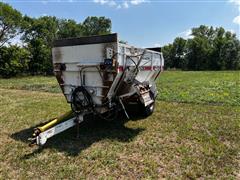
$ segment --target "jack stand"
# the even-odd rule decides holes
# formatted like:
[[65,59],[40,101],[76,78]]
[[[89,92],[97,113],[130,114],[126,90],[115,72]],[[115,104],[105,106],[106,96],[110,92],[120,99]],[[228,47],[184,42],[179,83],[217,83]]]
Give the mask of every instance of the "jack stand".
[[84,114],[81,114],[77,115],[77,116],[75,120],[77,131],[76,139],[77,138],[78,140],[80,136],[79,133],[80,123],[83,122],[84,118]]

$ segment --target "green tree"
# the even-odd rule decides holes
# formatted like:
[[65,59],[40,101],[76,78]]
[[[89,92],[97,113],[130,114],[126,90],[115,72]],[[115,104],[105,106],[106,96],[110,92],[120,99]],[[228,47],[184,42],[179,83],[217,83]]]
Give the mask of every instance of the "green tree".
[[171,52],[175,53],[171,56],[175,57],[173,59],[173,66],[178,69],[183,68],[181,69],[185,69],[185,67],[187,63],[185,58],[186,50],[186,42],[188,42],[184,39],[180,37],[178,37],[174,40],[173,45],[173,51]]
[[45,44],[49,46],[53,46],[52,45],[53,40],[57,38],[57,33],[59,30],[58,25],[58,21],[59,21],[56,17],[52,16],[45,16],[38,18],[31,18],[26,16],[24,17],[25,23],[25,29],[23,39],[26,41],[24,42],[28,42],[30,41],[38,38],[42,39]]
[[195,37],[192,39],[188,40],[188,53],[186,57],[187,59],[188,65],[188,69],[193,70],[205,70],[209,69],[209,59],[212,51],[211,46],[206,38],[200,37]]
[[214,39],[215,35],[215,31],[213,27],[212,26],[209,28],[210,27],[203,25],[198,26],[200,27],[192,28],[191,32],[192,30],[192,34],[191,35],[195,37],[199,37],[208,39],[210,41]]
[[238,38],[237,40],[236,34],[226,31],[221,27],[215,28],[203,25],[192,29],[192,39],[185,40],[181,38],[176,38],[173,43],[167,45],[162,48],[166,62],[167,67],[174,68],[180,68],[186,70],[235,70],[240,69],[240,42]]
[[164,55],[165,61],[165,67],[168,68],[186,69],[187,64],[185,56],[187,50],[186,47],[186,42],[188,42],[184,39],[179,37],[174,40],[173,44],[170,44],[163,47],[162,50]]
[[232,34],[231,32],[226,32],[223,28],[219,27],[221,28],[216,28],[215,33],[215,37],[213,41],[213,50],[211,58],[211,69],[219,70],[232,69],[239,69],[240,60],[239,56],[240,52],[239,43],[240,43],[236,36],[236,34]]
[[1,48],[0,49],[0,76],[7,78],[21,74],[27,73],[28,70],[29,52],[24,48],[19,47],[15,45],[14,46],[6,47],[5,46]]
[[164,45],[166,46],[162,47],[162,51],[164,58],[164,62],[165,60],[164,65],[165,69],[171,68],[174,67],[174,61],[173,63],[174,59],[174,55],[175,56],[173,52],[173,45],[171,44],[167,44],[169,45]]
[[24,17],[26,23],[25,24],[25,29],[23,37],[24,42],[26,43],[31,56],[29,64],[31,74],[41,74],[39,73],[48,74],[52,74],[52,70],[51,51],[53,40],[57,38],[57,32],[59,31],[58,26],[58,20],[56,17],[48,16],[43,16],[45,17],[36,18]]
[[111,20],[109,18],[103,17],[97,17],[93,16],[91,17],[87,17],[82,24],[82,28],[83,34],[84,36],[97,35],[102,35],[111,33]]
[[[32,74],[52,74],[52,63],[51,50],[54,39],[76,37],[91,35],[98,35],[107,34],[111,32],[111,20],[107,18],[103,17],[90,17],[86,18],[82,24],[70,19],[59,19],[53,16],[45,16],[37,18],[33,18],[26,16],[22,17],[21,13],[14,9],[9,5],[5,3],[0,2],[0,47],[3,46],[0,50],[1,50],[1,57],[0,61],[1,65],[1,75],[4,76],[4,72],[8,76],[19,74],[22,69],[22,64],[18,62],[21,60],[21,54],[24,59],[29,59],[24,61],[27,65],[27,69],[24,63],[25,70]],[[13,46],[4,46],[5,43],[19,34],[19,33],[23,33],[21,39],[24,43],[24,48]],[[14,54],[10,55],[11,50]]]
[[82,36],[83,32],[82,34],[82,28],[81,24],[77,24],[76,21],[69,19],[60,19],[58,25],[59,31],[57,33],[57,37],[59,38],[63,38],[78,37]]
[[226,42],[223,46],[222,56],[224,56],[225,61],[226,69],[239,70],[240,68],[240,41],[237,39],[236,34],[233,34],[229,32],[226,32],[225,36],[226,38]]
[[20,32],[21,27],[22,23],[22,16],[20,12],[14,9],[9,5],[5,3],[1,2],[0,3],[0,47],[1,47],[11,39],[18,35]]

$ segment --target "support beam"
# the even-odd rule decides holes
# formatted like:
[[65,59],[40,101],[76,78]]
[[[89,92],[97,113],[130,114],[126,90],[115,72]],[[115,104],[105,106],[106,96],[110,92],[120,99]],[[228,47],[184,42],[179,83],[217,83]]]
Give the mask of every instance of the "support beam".
[[[36,144],[41,146],[45,144],[47,140],[48,139],[54,136],[55,135],[60,133],[76,125],[76,117],[72,118],[68,120],[56,125],[49,129],[45,131],[40,133],[36,138]],[[79,118],[77,119],[79,119],[77,123],[81,123],[83,121],[83,117]],[[81,114],[80,116],[82,116]]]

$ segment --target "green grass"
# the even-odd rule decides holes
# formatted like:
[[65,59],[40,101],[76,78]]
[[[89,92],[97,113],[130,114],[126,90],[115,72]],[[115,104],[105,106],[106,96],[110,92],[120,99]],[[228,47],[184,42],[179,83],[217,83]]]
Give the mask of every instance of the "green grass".
[[[146,119],[136,119],[128,121],[103,122],[99,121],[86,122],[80,126],[80,139],[76,139],[76,128],[71,129],[49,140],[44,148],[31,148],[27,146],[27,139],[31,134],[34,127],[41,122],[67,111],[69,107],[59,89],[54,77],[37,77],[17,78],[5,80],[0,79],[0,158],[0,179],[26,179],[30,178],[53,179],[78,179],[82,178],[95,179],[113,179],[118,178],[127,179],[157,179],[161,178],[174,179],[193,179],[197,178],[208,179],[240,179],[240,132],[239,79],[239,72],[165,72],[158,81],[159,94],[155,113]],[[225,97],[224,93],[229,93],[229,97]]]
[[[188,71],[184,72],[176,71],[167,71],[161,74],[161,78],[158,79],[157,83],[159,92],[158,96],[158,100],[166,101],[171,102],[182,102],[202,104],[225,105],[240,106],[240,71],[227,71],[213,72],[209,71],[205,72],[194,72]],[[37,76],[33,77],[14,78],[8,79],[0,79],[0,88],[11,89],[15,89],[28,90],[48,92],[57,93],[61,93],[61,91],[55,77],[48,77]]]
[[41,76],[30,76],[28,77],[15,78],[7,79],[1,79],[0,77],[0,88],[9,89],[30,90],[33,91],[38,91],[56,93],[61,93],[61,91],[57,82],[56,78],[52,76],[45,77]]
[[158,85],[160,93],[159,92],[158,98],[159,100],[168,101],[182,102],[204,104],[208,104],[231,105],[235,105],[240,106],[240,71],[227,71],[213,72],[209,71],[203,72],[177,72],[179,71],[174,72],[168,71],[170,72],[164,72],[158,80]]

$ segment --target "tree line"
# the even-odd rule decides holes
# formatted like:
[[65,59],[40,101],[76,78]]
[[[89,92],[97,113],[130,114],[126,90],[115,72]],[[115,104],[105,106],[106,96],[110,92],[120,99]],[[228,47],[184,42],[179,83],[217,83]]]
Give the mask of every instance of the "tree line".
[[[58,39],[65,38],[107,34],[111,33],[111,19],[104,17],[88,17],[82,22],[77,22],[71,19],[63,19],[52,16],[42,16],[37,18],[33,18],[26,15],[22,15],[19,11],[13,8],[6,3],[0,2],[0,77],[10,77],[18,75],[36,75],[38,74],[51,75],[52,73],[51,49],[53,40]],[[200,27],[194,28],[192,30],[191,38],[187,39],[179,37],[176,38],[173,43],[162,47],[163,54],[165,59],[165,68],[168,69],[170,68],[186,70],[240,70],[240,42],[235,33],[225,31],[223,27],[215,28],[202,25]],[[21,43],[16,45],[16,41]]]
[[[0,76],[5,77],[10,77],[25,74],[35,75],[40,74],[49,75],[53,73],[52,71],[51,50],[52,44],[55,39],[86,36],[93,35],[102,35],[111,33],[111,19],[104,17],[87,17],[81,24],[71,19],[61,19],[54,16],[45,16],[34,18],[24,15],[6,3],[0,2]],[[17,41],[22,43],[20,45],[15,42],[13,45],[13,41]]]
[[230,32],[225,30],[221,27],[217,28],[210,27],[203,25],[199,27],[192,29],[191,38],[187,39],[177,37],[172,44],[169,44],[163,47],[162,49],[165,60],[165,68],[169,69],[174,68],[174,69],[191,70],[240,70],[240,42],[235,33]]

